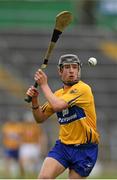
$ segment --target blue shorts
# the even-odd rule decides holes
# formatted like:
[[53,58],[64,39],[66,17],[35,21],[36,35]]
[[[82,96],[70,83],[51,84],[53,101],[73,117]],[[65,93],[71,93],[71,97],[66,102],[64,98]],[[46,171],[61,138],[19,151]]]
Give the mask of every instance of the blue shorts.
[[6,157],[15,159],[16,160],[20,159],[19,158],[19,150],[5,149],[4,153]]
[[66,168],[72,169],[81,176],[83,177],[87,177],[89,175],[93,168],[96,162],[98,153],[98,144],[94,144],[92,143],[88,144],[74,145],[67,145],[60,142],[60,140],[57,140],[55,145],[49,153],[48,152],[48,157],[51,157],[55,159],[59,162]]

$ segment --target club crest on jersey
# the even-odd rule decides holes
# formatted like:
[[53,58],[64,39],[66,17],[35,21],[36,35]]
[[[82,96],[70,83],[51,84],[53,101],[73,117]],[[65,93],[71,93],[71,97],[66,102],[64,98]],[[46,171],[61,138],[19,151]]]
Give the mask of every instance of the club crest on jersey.
[[78,92],[78,90],[76,89],[72,89],[70,92],[70,94],[73,94]]
[[69,113],[68,107],[67,109],[62,110],[63,117]]

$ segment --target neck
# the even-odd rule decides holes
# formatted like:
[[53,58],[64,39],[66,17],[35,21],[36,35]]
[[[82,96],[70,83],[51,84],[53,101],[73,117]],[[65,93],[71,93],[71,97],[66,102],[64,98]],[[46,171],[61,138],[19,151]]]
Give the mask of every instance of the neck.
[[64,82],[63,80],[64,85],[64,89],[66,89],[76,84],[77,82],[78,84],[78,80],[77,80],[73,82]]
[[64,84],[63,89],[65,90],[70,88],[72,86],[68,86]]

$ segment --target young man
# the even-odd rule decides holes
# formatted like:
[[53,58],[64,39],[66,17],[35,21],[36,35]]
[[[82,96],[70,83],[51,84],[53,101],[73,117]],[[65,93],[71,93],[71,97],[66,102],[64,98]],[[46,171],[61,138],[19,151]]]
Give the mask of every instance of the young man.
[[76,55],[72,54],[67,54],[60,57],[58,64],[59,74],[63,83],[63,87],[54,93],[51,90],[48,84],[46,74],[40,69],[36,72],[34,78],[40,87],[46,98],[47,102],[41,107],[38,99],[38,92],[36,88],[32,87],[28,89],[27,94],[32,97],[32,104],[33,114],[35,119],[37,123],[41,123],[50,117],[53,113],[57,113],[58,121],[60,125],[59,139],[57,140],[55,145],[49,153],[47,157],[44,162],[39,175],[39,179],[54,179],[63,172],[64,172],[66,168],[69,168],[69,179],[78,179],[85,178],[89,175],[93,168],[96,162],[97,158],[98,151],[99,135],[96,129],[96,115],[93,95],[91,89],[87,84],[80,80],[81,63]]

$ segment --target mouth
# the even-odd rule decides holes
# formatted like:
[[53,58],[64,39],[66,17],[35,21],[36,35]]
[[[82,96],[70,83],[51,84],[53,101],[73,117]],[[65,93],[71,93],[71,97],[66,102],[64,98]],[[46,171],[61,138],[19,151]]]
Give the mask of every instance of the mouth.
[[69,76],[70,79],[74,79],[74,76]]

